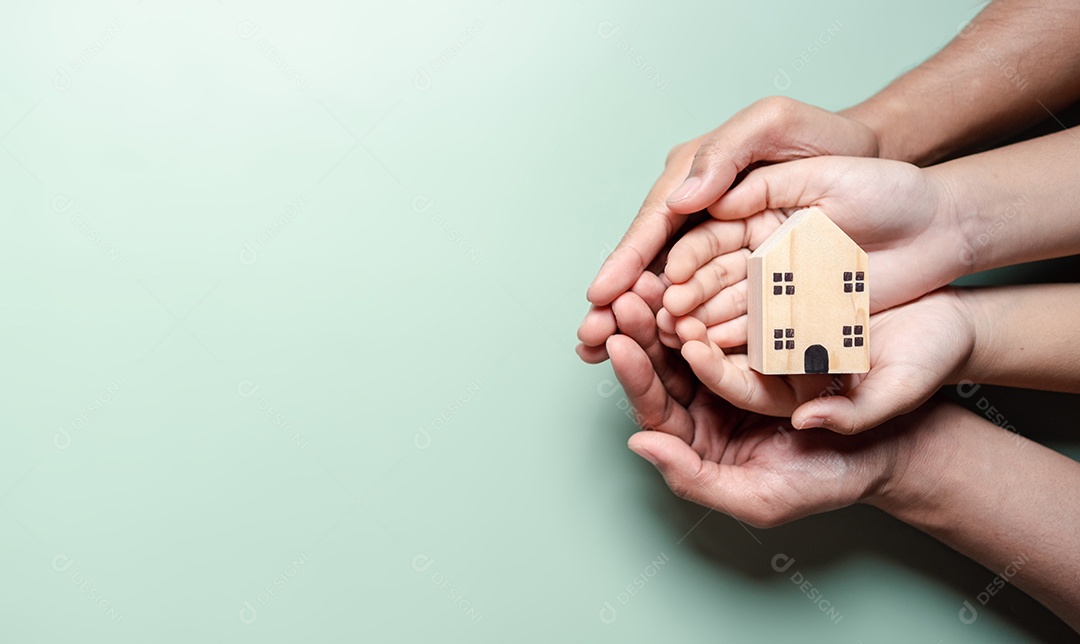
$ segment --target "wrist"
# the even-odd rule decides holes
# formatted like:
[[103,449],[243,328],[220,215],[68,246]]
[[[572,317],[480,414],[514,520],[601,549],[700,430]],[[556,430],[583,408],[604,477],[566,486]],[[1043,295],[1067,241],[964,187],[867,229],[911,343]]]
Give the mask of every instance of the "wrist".
[[986,249],[978,235],[980,217],[976,208],[977,201],[969,193],[970,182],[966,181],[962,170],[949,162],[921,170],[930,184],[933,195],[934,209],[933,220],[939,229],[938,237],[946,242],[942,246],[950,250],[940,264],[945,269],[945,278],[942,283],[950,283],[959,278],[985,269]]
[[950,484],[946,479],[955,468],[949,461],[956,458],[957,450],[953,429],[959,425],[960,415],[967,413],[952,405],[932,401],[915,412],[892,420],[894,434],[891,439],[894,444],[895,455],[881,482],[863,501],[886,512],[903,521],[918,525],[933,523],[935,512],[944,505]]
[[980,366],[984,363],[985,349],[988,343],[988,337],[993,330],[985,306],[985,292],[981,289],[952,289],[958,311],[962,315],[971,339],[971,352],[946,382],[952,384],[979,382],[985,374],[985,370]]
[[879,158],[911,162],[911,154],[900,144],[908,138],[902,135],[902,105],[897,105],[879,96],[874,96],[852,107],[842,110],[838,114],[861,123],[873,133],[876,140]]

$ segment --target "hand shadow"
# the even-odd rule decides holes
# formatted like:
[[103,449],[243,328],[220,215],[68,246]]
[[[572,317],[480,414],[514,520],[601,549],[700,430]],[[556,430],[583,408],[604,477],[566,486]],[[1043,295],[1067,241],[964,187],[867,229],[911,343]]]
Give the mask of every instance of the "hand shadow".
[[[805,518],[777,528],[762,530],[743,525],[730,517],[674,497],[652,467],[638,458],[643,477],[650,481],[645,502],[670,526],[673,539],[686,544],[703,558],[761,584],[792,573],[783,568],[789,557],[798,561],[794,566],[807,579],[833,568],[846,559],[872,557],[886,559],[953,589],[981,613],[988,612],[1022,630],[1035,640],[1059,642],[1080,641],[1080,636],[1041,604],[1008,583],[983,604],[976,599],[998,575],[929,536],[873,508],[863,505]],[[1040,443],[1053,443],[1052,447],[1076,459],[1080,454],[1080,432],[1075,419],[1080,417],[1080,396],[998,387],[968,385],[943,389],[946,397],[1002,427]],[[1080,275],[1080,255],[1007,268],[967,277],[960,284],[969,285],[1075,282]],[[944,609],[955,612],[959,621],[962,604]],[[623,422],[627,435],[637,428]],[[781,554],[785,557],[774,564],[774,557]]]
[[[984,605],[976,599],[998,575],[914,528],[874,508],[862,505],[808,517],[772,529],[759,529],[741,523],[727,515],[675,497],[652,466],[626,451],[627,459],[635,459],[644,481],[639,498],[631,501],[652,509],[660,522],[668,526],[671,537],[704,560],[740,575],[749,582],[763,585],[789,579],[796,572],[808,581],[822,577],[849,559],[884,559],[953,590],[983,615],[988,612],[1022,630],[1033,640],[1059,642],[1080,641],[1080,636],[1042,605],[1012,585],[1005,585]],[[637,429],[623,417],[619,424],[625,433],[611,432],[612,443],[622,442]],[[961,620],[962,602],[942,608]],[[1080,397],[1070,396],[1073,418],[1080,412]],[[1012,415],[1014,408],[1002,399],[1002,405]],[[785,566],[794,559],[790,570]]]

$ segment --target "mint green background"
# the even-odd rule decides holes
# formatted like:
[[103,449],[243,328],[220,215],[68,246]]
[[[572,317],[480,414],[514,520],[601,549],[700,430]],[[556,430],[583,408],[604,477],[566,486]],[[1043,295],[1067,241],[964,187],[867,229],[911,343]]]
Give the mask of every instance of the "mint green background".
[[[1061,624],[1024,595],[1009,589],[966,626],[957,613],[994,575],[928,538],[868,508],[855,508],[768,531],[749,529],[672,497],[651,467],[624,448],[633,425],[620,410],[621,392],[604,398],[611,368],[584,366],[571,351],[588,281],[630,220],[672,145],[715,126],[745,104],[778,91],[772,81],[831,24],[843,26],[792,78],[785,94],[834,109],[859,101],[942,46],[976,10],[970,1],[723,3],[627,7],[622,3],[349,3],[145,2],[4,3],[0,43],[0,201],[3,214],[3,366],[0,385],[0,640],[5,642],[608,641],[988,642],[1064,635]],[[799,570],[844,617],[831,622],[789,578]],[[654,81],[619,50],[624,39],[660,77]],[[658,557],[666,560],[633,596],[619,597]],[[788,575],[769,567],[777,552],[796,558]],[[619,611],[612,624],[599,619],[606,601]]]

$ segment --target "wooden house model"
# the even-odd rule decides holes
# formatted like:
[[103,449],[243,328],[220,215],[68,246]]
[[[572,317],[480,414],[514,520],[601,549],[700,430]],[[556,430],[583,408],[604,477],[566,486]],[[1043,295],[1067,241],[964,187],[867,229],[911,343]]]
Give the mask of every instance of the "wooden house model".
[[808,208],[794,213],[758,248],[750,255],[748,269],[748,357],[750,367],[763,374],[862,373],[869,371],[869,298],[868,259],[866,253],[818,208]]

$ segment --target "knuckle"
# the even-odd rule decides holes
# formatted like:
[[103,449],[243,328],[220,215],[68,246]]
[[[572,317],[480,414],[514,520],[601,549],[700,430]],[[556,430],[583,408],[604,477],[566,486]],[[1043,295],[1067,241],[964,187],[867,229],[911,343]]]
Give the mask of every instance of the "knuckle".
[[771,96],[761,99],[754,104],[755,110],[769,130],[776,132],[784,130],[794,122],[800,111],[802,104],[795,100],[784,96]]
[[691,300],[694,305],[699,305],[707,300],[709,296],[708,291],[703,282],[695,277],[692,283],[694,290]]
[[755,110],[766,115],[779,116],[783,116],[791,113],[795,107],[799,105],[798,101],[785,96],[775,95],[759,99],[754,105]]
[[731,288],[732,298],[732,303],[734,311],[741,314],[743,312],[747,311],[748,303],[748,296],[746,288]]
[[713,274],[714,280],[718,287],[723,288],[729,285],[730,273],[728,268],[720,262],[714,262],[713,269]]

